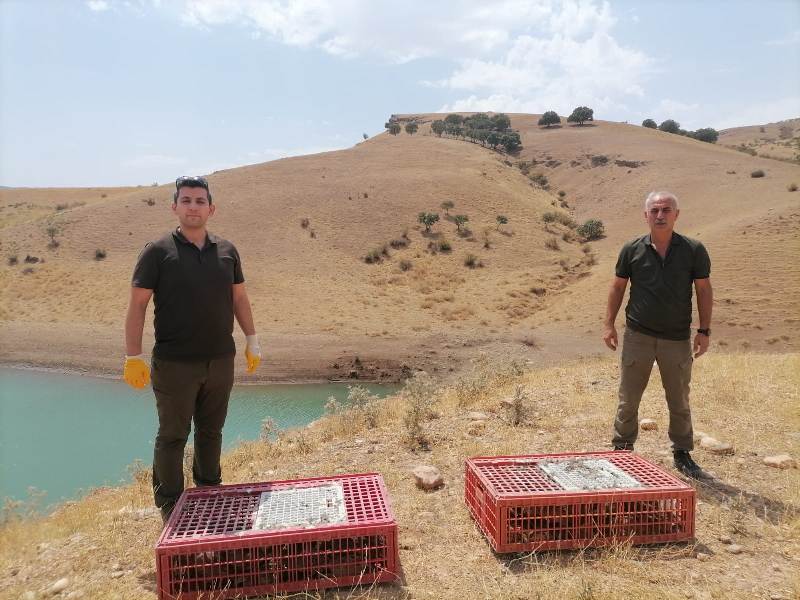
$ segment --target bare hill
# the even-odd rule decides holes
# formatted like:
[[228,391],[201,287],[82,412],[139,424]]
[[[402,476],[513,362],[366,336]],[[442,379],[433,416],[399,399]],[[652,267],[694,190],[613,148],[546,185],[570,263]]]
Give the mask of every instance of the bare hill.
[[[260,376],[269,379],[358,377],[377,379],[396,376],[404,366],[448,370],[481,350],[539,360],[602,351],[599,336],[607,286],[620,243],[645,231],[641,213],[643,198],[652,189],[671,189],[682,199],[678,230],[704,241],[711,252],[717,301],[714,323],[715,343],[783,351],[797,348],[800,280],[797,227],[800,194],[787,192],[789,182],[800,182],[800,167],[640,127],[600,121],[586,126],[536,127],[537,115],[511,115],[513,128],[519,129],[525,149],[511,157],[468,142],[433,136],[425,124],[415,136],[382,134],[347,150],[281,160],[219,172],[209,176],[219,209],[209,227],[239,246],[258,325],[269,357]],[[122,328],[132,265],[145,242],[174,227],[170,209],[172,186],[102,190],[0,190],[4,287],[0,295],[2,360],[116,373],[122,352]],[[606,224],[607,239],[585,246],[567,226],[543,223],[542,214],[559,209],[581,221],[599,217]],[[420,210],[444,213],[439,204],[449,199],[456,205],[450,213],[469,215],[468,232],[460,236],[454,223],[443,218],[428,235],[415,219]],[[386,246],[388,255],[369,265],[363,257]],[[544,174],[550,182],[547,191],[530,180],[532,174]],[[58,248],[48,248],[48,226],[56,225]],[[467,254],[476,256],[477,268],[464,265]],[[506,215],[510,223],[498,228],[495,217]],[[43,258],[44,262],[24,264],[27,255]],[[765,170],[764,178],[749,177],[755,168]],[[437,250],[443,240],[450,244],[450,252]],[[106,252],[105,260],[94,260],[97,249]],[[530,167],[527,175],[517,165],[522,160]]]
[[720,132],[718,143],[735,148],[740,151],[769,158],[800,163],[800,117],[763,125],[755,125],[728,129]]

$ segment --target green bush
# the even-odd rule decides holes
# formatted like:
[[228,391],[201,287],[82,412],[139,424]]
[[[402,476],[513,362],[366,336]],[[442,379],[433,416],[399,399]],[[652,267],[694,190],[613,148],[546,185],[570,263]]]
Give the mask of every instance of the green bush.
[[106,258],[107,254],[106,250],[102,249],[95,249],[94,259],[98,261],[103,260]]
[[580,107],[576,107],[566,121],[571,122],[576,122],[579,126],[583,125],[585,121],[593,121],[593,109],[588,107],[582,106]]
[[798,185],[795,183],[791,183],[787,188],[788,191],[790,192],[794,192],[798,190]]
[[587,241],[596,240],[604,237],[604,226],[601,220],[595,219],[589,219],[584,224],[577,228],[577,233]]
[[576,226],[574,219],[567,214],[559,211],[555,211],[553,212],[548,212],[543,214],[542,218],[545,223],[557,222],[567,227],[571,228],[575,228]]
[[658,127],[657,126],[656,122],[652,119],[645,119],[642,123],[642,127],[655,129]]
[[549,182],[547,177],[544,174],[539,173],[529,176],[532,182],[540,187],[545,190],[549,188]]
[[753,171],[750,173],[751,178],[761,178],[765,177],[765,173],[762,169],[758,169]]
[[372,264],[381,262],[382,258],[382,250],[378,249],[373,249],[366,254],[363,258],[364,262],[368,264]]
[[680,124],[672,119],[667,119],[661,123],[658,127],[658,129],[664,132],[676,134],[680,132]]
[[452,247],[449,241],[443,239],[437,244],[438,251],[445,253],[449,253],[452,249]]
[[560,124],[561,121],[559,115],[554,111],[546,111],[539,120],[538,123],[539,126],[545,126],[548,128],[552,125],[556,124]]

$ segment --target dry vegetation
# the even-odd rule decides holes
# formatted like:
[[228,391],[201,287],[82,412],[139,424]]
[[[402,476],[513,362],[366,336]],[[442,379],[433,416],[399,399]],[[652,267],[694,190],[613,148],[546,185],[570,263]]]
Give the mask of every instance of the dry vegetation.
[[[379,401],[360,396],[354,409],[334,408],[333,414],[305,429],[284,433],[276,441],[247,443],[225,456],[224,472],[229,483],[372,471],[384,475],[399,525],[402,583],[328,593],[327,598],[580,598],[793,598],[800,592],[800,470],[775,470],[761,464],[764,455],[782,452],[800,455],[800,358],[796,355],[710,354],[696,362],[692,403],[696,428],[735,444],[736,454],[727,457],[696,451],[697,460],[719,477],[715,483],[699,486],[696,543],[637,548],[626,545],[600,550],[494,556],[463,505],[463,461],[467,456],[591,450],[606,447],[615,401],[618,368],[612,358],[531,370],[520,364],[497,365],[478,358],[468,372],[440,388],[424,375],[415,377],[403,394]],[[45,518],[9,521],[0,531],[0,596],[18,599],[25,591],[41,592],[62,576],[70,578],[69,591],[78,591],[88,598],[152,598],[155,580],[153,547],[161,522],[152,510],[147,471],[136,469],[134,484],[118,489],[101,489]],[[669,464],[666,411],[656,372],[643,401],[642,415],[656,419],[661,431],[642,432],[636,450],[652,460]],[[435,465],[445,474],[446,487],[430,494],[417,490],[409,471],[420,462]],[[517,426],[503,410],[501,399],[516,397],[526,415]],[[727,536],[745,548],[743,554],[731,555],[719,539]],[[484,411],[489,418],[479,426],[467,416],[470,411]]]

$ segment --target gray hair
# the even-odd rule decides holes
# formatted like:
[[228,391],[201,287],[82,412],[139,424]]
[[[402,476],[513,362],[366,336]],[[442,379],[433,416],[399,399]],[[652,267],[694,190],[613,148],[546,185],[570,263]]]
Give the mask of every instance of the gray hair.
[[677,210],[679,207],[678,198],[674,193],[667,191],[652,191],[647,197],[644,205],[646,210],[648,209],[648,205],[653,202],[657,200],[666,199],[671,201],[673,208]]

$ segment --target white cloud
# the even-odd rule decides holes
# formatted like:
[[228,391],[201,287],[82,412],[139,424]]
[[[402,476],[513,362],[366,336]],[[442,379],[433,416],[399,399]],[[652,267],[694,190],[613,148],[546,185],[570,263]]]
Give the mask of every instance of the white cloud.
[[85,3],[89,9],[93,11],[99,12],[108,10],[110,8],[108,2],[104,0],[89,0]]
[[800,29],[789,33],[786,37],[777,39],[770,40],[765,42],[765,45],[772,46],[783,46],[796,45],[800,44]]
[[735,127],[769,123],[787,119],[800,117],[800,96],[792,96],[739,107],[728,108],[718,111],[722,116],[709,115],[709,120],[716,129],[725,129]]

